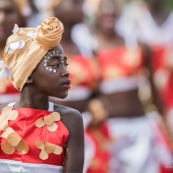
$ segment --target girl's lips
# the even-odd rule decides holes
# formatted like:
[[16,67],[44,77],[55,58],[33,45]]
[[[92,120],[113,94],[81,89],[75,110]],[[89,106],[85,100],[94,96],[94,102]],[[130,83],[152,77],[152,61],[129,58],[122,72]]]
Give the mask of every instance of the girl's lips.
[[70,88],[71,81],[69,80],[65,81],[67,82],[62,83],[63,87],[67,89],[71,89]]
[[71,81],[69,80],[66,81],[61,84],[64,85],[70,85],[71,83]]
[[63,84],[63,87],[67,89],[70,89],[70,85]]

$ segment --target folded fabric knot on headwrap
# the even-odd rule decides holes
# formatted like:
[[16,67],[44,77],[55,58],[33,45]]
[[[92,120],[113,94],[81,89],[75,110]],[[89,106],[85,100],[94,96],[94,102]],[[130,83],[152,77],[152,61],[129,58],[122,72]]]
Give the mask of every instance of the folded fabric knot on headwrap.
[[57,46],[60,42],[62,38],[62,34],[64,30],[63,24],[58,19],[54,17],[49,17],[51,18],[46,19],[41,25],[36,28],[19,28],[16,24],[13,30],[13,34],[8,38],[5,49],[4,50],[4,63],[10,68],[11,72],[11,80],[15,88],[19,89],[17,90],[22,90],[23,87],[27,80],[39,63],[49,50]]
[[40,27],[37,34],[36,33],[35,41],[46,50],[49,50],[55,47],[60,42],[62,37],[63,27],[62,23],[58,20],[56,19],[58,18],[50,18],[52,19],[48,19],[43,22]]

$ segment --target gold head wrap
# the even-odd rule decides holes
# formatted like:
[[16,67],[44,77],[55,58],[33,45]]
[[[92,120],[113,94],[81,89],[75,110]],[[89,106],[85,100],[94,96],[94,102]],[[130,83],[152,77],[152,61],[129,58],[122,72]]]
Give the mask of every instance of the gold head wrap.
[[15,88],[16,88],[21,91],[23,87],[27,80],[39,63],[49,50],[55,47],[60,43],[64,29],[63,24],[58,19],[54,17],[49,17],[51,18],[46,19],[41,25],[36,28],[19,28],[16,24],[13,31],[14,35],[13,33],[7,40],[6,46],[4,50],[4,63],[10,68],[11,72],[11,80]]

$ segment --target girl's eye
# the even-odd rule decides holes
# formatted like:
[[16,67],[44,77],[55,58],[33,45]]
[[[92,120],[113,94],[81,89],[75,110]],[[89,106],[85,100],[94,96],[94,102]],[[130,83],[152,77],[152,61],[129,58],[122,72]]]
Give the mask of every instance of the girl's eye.
[[60,66],[58,65],[51,65],[55,68],[58,68]]

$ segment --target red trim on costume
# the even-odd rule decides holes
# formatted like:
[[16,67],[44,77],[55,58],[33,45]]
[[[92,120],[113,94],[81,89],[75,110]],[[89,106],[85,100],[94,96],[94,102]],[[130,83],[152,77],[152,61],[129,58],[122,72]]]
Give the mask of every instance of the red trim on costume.
[[161,164],[160,173],[173,173],[173,165],[167,165],[166,167],[162,165]]
[[87,173],[108,173],[109,171],[109,165],[110,159],[109,144],[111,139],[108,132],[108,128],[106,123],[102,123],[104,124],[99,125],[99,127],[88,127],[88,129],[86,131],[87,135],[89,135],[93,141],[95,145],[96,151],[95,149],[95,154],[90,166],[87,171]]
[[166,86],[163,88],[161,88],[161,95],[164,101],[167,108],[172,108],[173,106],[173,72],[170,72],[168,68],[168,67],[167,63],[166,65],[167,59],[172,58],[173,53],[173,49],[168,48],[163,46],[156,46],[152,48],[153,52],[153,59],[154,57],[153,64],[154,68],[156,72],[159,70],[164,70],[169,72],[170,74],[170,75],[167,82]]
[[94,66],[91,59],[90,58],[86,58],[80,55],[78,55],[74,57],[68,59],[69,64],[68,68],[70,72],[70,76],[72,83],[72,87],[78,86],[81,85],[91,87],[93,87],[94,81],[95,81],[97,77],[96,76],[95,68],[92,66]]
[[103,79],[112,78],[116,78],[122,76],[127,76],[136,74],[140,69],[142,67],[143,61],[143,56],[141,51],[139,48],[133,49],[128,49],[124,47],[119,47],[117,48],[113,48],[108,50],[100,51],[99,54],[98,58],[100,67],[101,77]]

